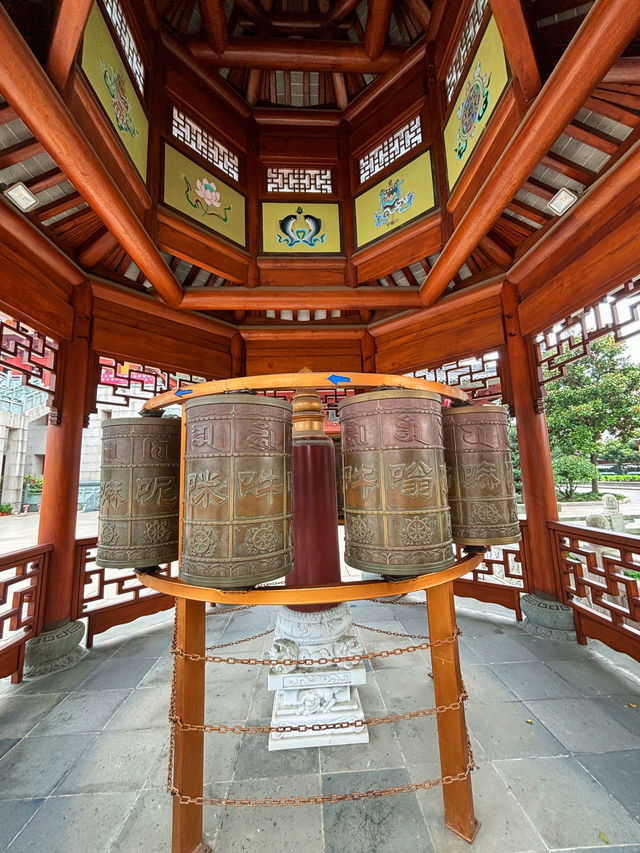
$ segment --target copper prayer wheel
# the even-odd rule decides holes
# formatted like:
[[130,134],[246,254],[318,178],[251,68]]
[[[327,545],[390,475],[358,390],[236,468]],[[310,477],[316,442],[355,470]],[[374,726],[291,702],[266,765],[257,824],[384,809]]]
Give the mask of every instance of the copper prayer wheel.
[[188,583],[219,588],[245,588],[286,575],[293,568],[291,489],[291,405],[283,400],[237,392],[193,398],[185,404],[185,440],[182,535],[180,577]]
[[101,567],[124,569],[148,567],[176,560],[178,556],[180,456],[180,419],[143,417],[113,419],[102,424],[102,451],[99,511],[99,530],[96,563]]
[[345,527],[345,561],[353,567],[390,576],[418,575],[447,569],[454,563],[447,495],[439,394],[416,390],[393,389],[375,391],[347,398],[339,404],[342,432]]
[[508,431],[508,413],[501,405],[451,407],[443,411],[445,453],[448,472],[453,541],[459,544],[476,545],[507,544],[521,540],[517,511],[512,463]]

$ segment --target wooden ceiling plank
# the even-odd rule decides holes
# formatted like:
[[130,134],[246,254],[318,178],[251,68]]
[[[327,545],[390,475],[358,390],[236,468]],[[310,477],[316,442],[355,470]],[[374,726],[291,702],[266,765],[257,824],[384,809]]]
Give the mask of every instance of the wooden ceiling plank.
[[393,4],[393,0],[369,0],[368,6],[365,35],[365,51],[368,57],[375,62],[383,53],[386,43],[388,34],[390,18]]
[[193,39],[188,43],[193,56],[206,65],[225,68],[241,67],[279,70],[356,72],[378,74],[391,70],[405,54],[405,48],[398,46],[389,46],[374,60],[370,59],[362,44],[343,41],[329,41],[301,39],[270,39],[247,37],[237,37],[230,40],[225,50],[219,54],[214,51],[209,43],[200,39]]
[[66,177],[62,171],[57,167],[24,181],[24,184],[36,195],[65,181]]
[[522,184],[521,189],[525,191],[530,192],[547,201],[551,200],[557,192],[557,189],[531,176]]
[[620,57],[608,71],[603,80],[605,84],[622,82],[640,84],[640,57],[635,56],[631,57]]
[[58,90],[62,91],[66,85],[93,2],[93,0],[61,0],[59,7],[48,56],[46,69],[49,76]]
[[217,53],[222,53],[225,49],[229,41],[226,17],[224,7],[224,0],[200,0],[201,11],[208,39],[213,49]]
[[632,128],[636,127],[640,122],[640,116],[609,101],[591,95],[584,103],[585,108],[592,111],[597,114],[611,119]]
[[95,266],[101,261],[117,246],[117,241],[110,231],[105,229],[100,235],[91,241],[90,245],[82,248],[77,255],[78,263],[84,268],[90,269]]
[[11,105],[7,103],[0,105],[0,125],[3,125],[17,118],[17,114]]
[[123,196],[116,182],[104,164],[100,161],[65,104],[13,24],[5,9],[0,6],[0,50],[7,59],[0,64],[0,88],[23,120],[36,134],[48,152],[103,221],[117,237],[123,247],[149,278],[168,304],[175,305],[181,300],[182,290],[167,268],[159,251]]
[[617,151],[620,141],[614,137],[575,119],[565,128],[565,132],[573,138],[583,142],[611,156]]
[[40,222],[53,217],[82,203],[84,198],[77,192],[73,192],[69,194],[39,207],[33,211],[34,217]]
[[600,87],[596,87],[592,94],[597,97],[628,109],[633,110],[640,111],[640,98],[634,95],[613,91]]
[[[597,0],[593,6],[519,127],[501,154],[482,188],[468,208],[421,289],[422,302],[430,306],[440,297],[457,271],[510,202],[521,185],[564,128],[640,27],[640,4],[630,6],[627,0]],[[602,38],[602,32],[607,32],[607,39]]]
[[597,178],[598,174],[556,153],[550,151],[541,157],[539,162],[543,165],[547,166],[553,170],[589,187]]
[[42,145],[37,139],[29,138],[4,149],[0,153],[0,170],[19,163],[23,162],[31,157],[43,153],[44,149]]
[[512,256],[494,239],[487,234],[480,240],[479,245],[489,258],[501,266],[507,267],[512,264]]
[[508,203],[507,208],[535,223],[543,225],[552,218],[551,216],[524,202],[514,198]]

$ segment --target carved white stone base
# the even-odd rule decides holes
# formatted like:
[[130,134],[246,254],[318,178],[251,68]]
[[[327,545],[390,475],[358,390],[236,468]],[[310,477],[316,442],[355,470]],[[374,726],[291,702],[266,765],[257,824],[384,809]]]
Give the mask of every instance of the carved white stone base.
[[[269,690],[275,690],[274,705],[271,726],[290,726],[340,723],[348,721],[364,721],[364,715],[355,684],[366,684],[366,674],[363,662],[350,670],[341,670],[336,667],[319,671],[307,670],[290,673],[270,673],[268,684]],[[269,751],[297,748],[359,743],[366,743],[370,740],[367,727],[363,725],[339,729],[329,729],[322,731],[305,731],[277,732],[269,734]]]

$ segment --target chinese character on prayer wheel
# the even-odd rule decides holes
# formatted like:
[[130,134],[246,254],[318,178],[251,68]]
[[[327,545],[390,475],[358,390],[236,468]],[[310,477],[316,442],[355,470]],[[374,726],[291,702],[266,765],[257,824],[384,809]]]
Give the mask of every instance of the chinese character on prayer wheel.
[[96,563],[105,568],[131,569],[144,568],[173,561],[178,558],[179,498],[180,420],[175,418],[137,417],[115,419],[102,424],[102,455],[99,512],[99,530]]
[[185,449],[183,499],[183,523],[180,574],[182,580],[196,585],[225,588],[245,588],[286,575],[293,568],[291,490],[291,437],[292,407],[287,401],[259,396],[252,393],[235,392],[194,398],[185,404]]
[[445,454],[448,472],[453,541],[460,544],[477,546],[512,543],[520,540],[513,473],[508,431],[508,414],[505,408],[496,405],[478,406],[467,405],[445,409],[443,415]]
[[342,432],[345,527],[345,561],[353,567],[390,576],[408,576],[433,572],[449,568],[454,562],[448,504],[439,395],[431,392],[400,389],[385,389],[350,397],[339,404]]

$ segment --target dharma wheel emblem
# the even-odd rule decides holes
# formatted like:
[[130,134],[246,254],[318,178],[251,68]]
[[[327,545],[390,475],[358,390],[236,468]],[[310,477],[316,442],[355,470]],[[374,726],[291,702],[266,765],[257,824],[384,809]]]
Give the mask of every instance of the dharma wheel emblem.
[[456,115],[461,121],[457,132],[455,152],[460,161],[467,150],[468,140],[474,137],[479,122],[483,117],[488,107],[490,92],[489,86],[491,75],[487,74],[482,75],[480,60],[474,70],[473,78],[468,82],[463,100]]

